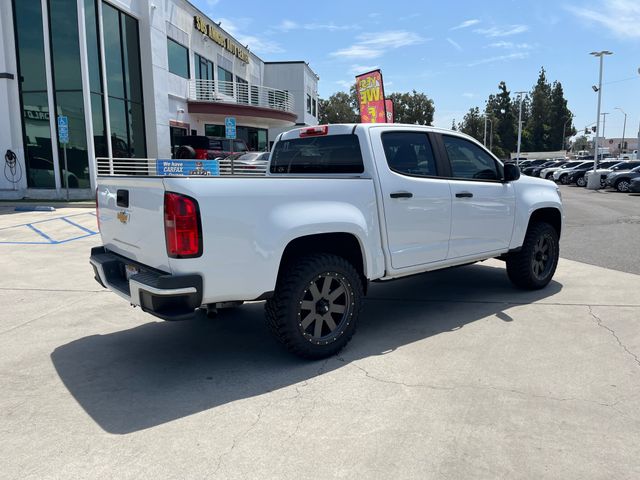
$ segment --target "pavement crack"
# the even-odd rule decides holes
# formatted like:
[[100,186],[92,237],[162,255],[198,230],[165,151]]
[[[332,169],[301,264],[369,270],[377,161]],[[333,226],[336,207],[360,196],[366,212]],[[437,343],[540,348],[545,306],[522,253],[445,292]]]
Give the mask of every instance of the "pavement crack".
[[604,324],[604,322],[598,315],[594,313],[592,306],[587,305],[591,317],[595,320],[597,325],[610,333],[614,337],[618,344],[628,355],[632,357],[637,365],[640,366],[640,358],[627,347],[621,340],[618,336],[615,330]]
[[410,383],[387,379],[373,375],[364,368],[352,361],[352,365],[364,373],[367,378],[381,383],[390,384],[401,386],[408,388],[421,388],[442,391],[451,391],[459,389],[491,390],[501,392],[514,394],[525,397],[561,402],[569,402],[574,401],[595,404],[600,406],[613,408],[625,399],[619,399],[609,403],[575,397],[559,397],[548,395],[532,393],[510,388],[484,384],[476,384],[478,385],[469,384],[439,385],[418,383]]
[[232,454],[235,449],[240,442],[249,435],[249,434],[257,425],[260,421],[265,410],[273,404],[270,402],[259,409],[255,419],[249,427],[238,435],[234,436],[230,449],[219,456],[218,459],[217,465],[213,473],[214,478],[222,466],[224,458]]

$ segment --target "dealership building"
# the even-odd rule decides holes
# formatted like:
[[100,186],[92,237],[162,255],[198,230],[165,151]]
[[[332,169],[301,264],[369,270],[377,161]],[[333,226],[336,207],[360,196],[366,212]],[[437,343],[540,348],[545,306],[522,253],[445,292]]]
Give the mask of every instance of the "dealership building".
[[0,199],[35,198],[64,198],[67,183],[71,198],[90,198],[95,188],[96,157],[171,159],[175,137],[192,134],[225,137],[225,119],[235,120],[236,138],[244,140],[251,150],[267,151],[278,133],[298,125],[316,125],[318,112],[318,77],[305,61],[275,62],[264,61],[224,30],[224,24],[216,22],[185,0],[3,0],[0,4],[0,145],[1,152]]

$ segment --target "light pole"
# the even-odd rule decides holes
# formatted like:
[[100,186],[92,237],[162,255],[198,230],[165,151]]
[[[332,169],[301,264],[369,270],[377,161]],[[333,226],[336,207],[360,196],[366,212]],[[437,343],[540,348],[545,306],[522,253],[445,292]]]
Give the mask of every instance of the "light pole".
[[612,51],[602,51],[589,53],[595,57],[599,57],[599,82],[597,90],[598,95],[597,112],[596,136],[595,145],[594,168],[593,167],[594,174],[589,176],[588,181],[587,188],[593,190],[600,188],[600,178],[595,173],[598,167],[598,153],[599,149],[598,144],[601,102],[602,88],[603,66],[603,60],[605,55],[612,55]]
[[521,143],[522,123],[522,108],[523,94],[528,93],[524,91],[515,92],[519,97],[519,106],[518,127],[517,150],[517,154],[516,163],[519,168],[520,161]]
[[627,115],[621,107],[615,107],[614,109],[621,111],[623,113],[624,117],[623,132],[621,146],[621,154],[625,154],[625,141],[626,127]]
[[562,146],[561,148],[566,150],[566,142],[565,131],[567,123],[572,120],[572,113],[570,113],[569,117],[564,123],[563,127],[562,142]]

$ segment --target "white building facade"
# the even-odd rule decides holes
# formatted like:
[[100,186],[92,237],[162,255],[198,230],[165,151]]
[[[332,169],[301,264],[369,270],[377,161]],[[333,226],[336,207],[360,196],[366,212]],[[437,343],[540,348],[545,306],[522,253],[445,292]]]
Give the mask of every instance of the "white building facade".
[[[0,4],[0,119],[0,148],[5,155],[0,183],[0,199],[33,198],[64,198],[68,183],[71,198],[91,198],[95,189],[95,157],[133,158],[171,158],[175,138],[184,135],[225,136],[225,118],[235,118],[237,138],[245,141],[251,150],[267,151],[278,133],[298,125],[316,125],[318,113],[318,77],[306,62],[265,62],[211,19],[185,0],[3,0]],[[68,131],[68,144],[58,142],[61,131]],[[67,117],[68,128],[58,125],[58,116]]]

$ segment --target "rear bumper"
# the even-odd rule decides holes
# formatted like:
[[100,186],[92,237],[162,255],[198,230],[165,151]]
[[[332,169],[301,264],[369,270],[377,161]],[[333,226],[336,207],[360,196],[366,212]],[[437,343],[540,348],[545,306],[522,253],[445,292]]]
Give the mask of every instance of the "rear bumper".
[[[106,288],[121,296],[134,306],[140,306],[142,310],[165,320],[178,320],[189,318],[197,308],[201,306],[203,286],[202,276],[196,274],[184,275],[173,275],[155,270],[116,254],[109,252],[103,247],[96,247],[91,250],[90,262],[93,267],[96,281]],[[138,269],[139,273],[132,275],[127,279],[125,272],[125,265],[131,265]]]

